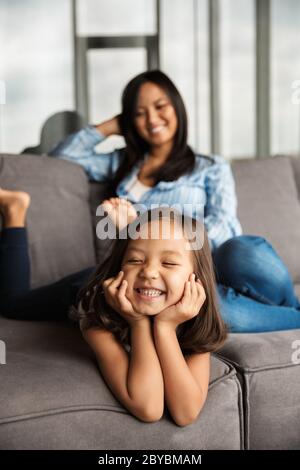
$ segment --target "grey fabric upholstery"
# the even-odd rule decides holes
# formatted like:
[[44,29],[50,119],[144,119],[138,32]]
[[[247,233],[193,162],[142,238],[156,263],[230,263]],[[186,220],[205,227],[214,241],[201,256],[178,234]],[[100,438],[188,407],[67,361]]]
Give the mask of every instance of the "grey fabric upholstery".
[[[0,449],[125,449],[215,449],[240,449],[243,445],[243,434],[242,399],[240,385],[234,368],[213,356],[211,366],[210,393],[199,420],[185,429],[176,426],[167,413],[158,423],[143,423],[128,413],[112,394],[102,379],[95,360],[77,328],[70,323],[56,324],[52,322],[25,322],[9,320],[1,318],[1,337],[7,344],[7,364],[1,366],[0,423]],[[226,429],[226,433],[216,433],[216,429]]]
[[296,158],[290,158],[290,162],[291,162],[294,174],[295,181],[297,189],[298,195],[298,200],[300,200],[300,159]]
[[[253,334],[232,334],[220,352],[212,356],[210,386],[208,398],[198,420],[184,429],[176,426],[166,411],[162,419],[155,423],[143,423],[131,416],[112,394],[101,377],[95,358],[82,338],[76,325],[70,322],[40,322],[9,320],[0,316],[0,339],[5,341],[7,350],[6,364],[0,364],[0,449],[239,449],[300,449],[300,365],[292,362],[292,342],[300,339],[300,330]],[[109,246],[93,237],[97,221],[94,210],[102,200],[110,195],[110,188],[93,182],[89,185],[82,169],[74,164],[48,157],[1,155],[0,160],[0,186],[28,190],[32,196],[32,204],[28,216],[28,225],[34,286],[45,284],[73,272],[91,265],[109,255]],[[239,202],[238,211],[245,233],[264,236],[272,243],[289,267],[295,282],[296,292],[300,294],[299,242],[300,238],[300,163],[286,158],[267,160],[234,162],[233,166]]]
[[84,170],[79,166],[69,162],[43,156],[19,155],[1,155],[0,160],[0,186],[6,189],[16,189],[28,191],[31,196],[31,205],[28,212],[27,222],[29,238],[31,263],[32,287],[36,287],[53,282],[65,276],[95,264],[95,257],[93,235],[89,210],[89,185]]
[[[266,449],[270,450],[283,449],[300,449],[300,330],[289,330],[275,333],[239,334],[232,334],[218,355],[229,360],[241,376],[241,381],[244,399],[245,435],[245,446],[249,449]],[[295,361],[299,358],[298,363],[293,362],[293,352]],[[299,354],[295,353],[298,348]]]
[[245,234],[250,234],[263,236],[271,243],[288,267],[294,282],[300,282],[300,208],[295,177],[290,159],[282,157],[275,157],[270,159],[235,161],[232,166],[235,179],[238,199],[238,214]]

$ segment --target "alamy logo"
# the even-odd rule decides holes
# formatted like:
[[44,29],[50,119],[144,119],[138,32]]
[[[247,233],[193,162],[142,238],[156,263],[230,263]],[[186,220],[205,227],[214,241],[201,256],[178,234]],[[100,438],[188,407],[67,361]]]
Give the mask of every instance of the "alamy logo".
[[294,364],[300,364],[300,339],[296,340],[295,339],[292,343],[292,349],[296,349],[295,350],[292,354],[291,359]]
[[6,364],[6,346],[4,341],[0,340],[0,365],[2,364]]
[[291,97],[292,104],[300,104],[300,80],[294,80],[292,83],[292,89],[294,90],[292,94],[292,99]]
[[[100,216],[101,220],[97,223],[96,230],[97,237],[102,240],[109,239],[117,239],[115,238],[125,239],[129,238],[134,240],[138,238],[149,239],[149,233],[147,225],[149,215],[148,210],[151,211],[150,217],[152,221],[158,220],[160,216],[165,217],[166,222],[162,229],[162,239],[171,239],[172,227],[171,223],[173,219],[169,216],[173,215],[174,219],[183,222],[183,229],[184,235],[188,241],[186,245],[186,250],[199,250],[203,248],[204,238],[204,228],[203,224],[199,219],[194,218],[194,222],[191,214],[195,213],[204,217],[203,204],[174,204],[170,205],[166,204],[151,204],[150,208],[145,205],[139,203],[131,205],[135,210],[137,215],[135,219],[129,223],[128,214],[125,214],[123,222],[125,226],[120,230],[118,230],[112,219],[102,205],[97,206],[96,216]],[[151,226],[150,235],[150,239],[158,239],[161,233],[156,225]]]

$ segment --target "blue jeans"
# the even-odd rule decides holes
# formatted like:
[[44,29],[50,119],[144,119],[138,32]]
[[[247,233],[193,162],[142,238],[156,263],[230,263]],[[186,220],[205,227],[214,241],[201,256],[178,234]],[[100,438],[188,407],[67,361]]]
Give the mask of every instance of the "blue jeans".
[[213,252],[213,257],[218,286],[217,290],[221,313],[224,320],[231,332],[257,332],[281,330],[300,328],[300,303],[294,292],[293,282],[287,269],[283,262],[269,243],[262,237],[247,235],[241,235],[229,239]]

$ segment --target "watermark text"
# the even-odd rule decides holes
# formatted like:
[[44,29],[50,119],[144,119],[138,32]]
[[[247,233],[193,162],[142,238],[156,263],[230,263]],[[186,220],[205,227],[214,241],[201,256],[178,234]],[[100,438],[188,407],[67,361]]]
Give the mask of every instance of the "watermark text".
[[0,365],[6,364],[6,345],[4,341],[0,340]]

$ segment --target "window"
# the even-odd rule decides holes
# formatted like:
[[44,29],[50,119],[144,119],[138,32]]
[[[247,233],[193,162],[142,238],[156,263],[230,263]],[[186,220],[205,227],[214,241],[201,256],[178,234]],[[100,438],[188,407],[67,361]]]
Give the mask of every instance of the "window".
[[[128,49],[124,48],[120,49],[115,49],[92,49],[88,51],[88,70],[89,84],[88,88],[89,102],[89,114],[91,123],[98,123],[104,120],[108,119],[121,112],[121,96],[123,89],[129,80],[135,75],[142,72],[146,69],[146,49],[134,48]],[[100,151],[111,151],[117,147],[122,147],[126,144],[121,136],[112,136],[96,148]]]
[[220,146],[222,155],[231,158],[253,157],[255,153],[255,40],[255,2],[251,0],[223,0],[219,2],[220,8],[219,14],[220,20],[220,109],[221,116],[220,123]]
[[[261,0],[138,0],[0,0],[0,90],[6,87],[6,104],[0,104],[0,151],[16,153],[39,144],[41,129],[48,118],[58,112],[76,109],[92,123],[107,119],[120,112],[121,94],[127,82],[157,60],[157,36],[159,40],[160,68],[172,79],[182,95],[187,109],[189,126],[189,144],[198,152],[206,154],[217,148],[219,153],[231,159],[257,156],[256,146],[265,148],[264,154],[286,153],[300,156],[300,104],[292,101],[294,86],[300,83],[300,62],[297,52],[297,45],[300,41],[300,0],[270,0],[271,17],[255,8],[270,4]],[[263,21],[262,31],[270,31],[270,52],[263,38],[256,44],[256,12]],[[270,64],[270,81],[263,69],[259,76],[260,87],[256,88],[257,45],[262,64]],[[103,150],[125,145],[122,138],[114,139]],[[270,90],[270,100],[259,100],[262,109],[256,109],[256,98],[266,96],[266,89]],[[210,55],[210,31],[213,31],[216,50]],[[72,5],[76,5],[76,25],[73,29]],[[216,17],[211,14],[211,5],[215,5]],[[146,36],[151,36],[151,41],[143,42]],[[74,33],[78,39],[74,49]],[[75,73],[74,63],[80,64]],[[159,16],[155,9],[159,3]],[[256,133],[257,124],[262,131]],[[210,84],[212,70],[214,79]],[[268,132],[263,129],[264,123]]]
[[300,64],[297,44],[300,44],[300,2],[297,0],[272,0],[271,19],[271,111],[271,145],[272,153],[289,154],[300,154],[300,104],[294,103],[292,99],[293,91],[293,83],[300,79]]
[[57,111],[74,109],[73,91],[73,55],[70,17],[71,13],[69,0],[25,0],[0,0],[0,28],[4,39],[0,44],[0,55],[1,59],[0,79],[5,81],[6,89],[6,104],[1,106],[1,133],[0,150],[13,153],[22,151],[25,147],[38,145],[40,141],[40,131],[47,118]]
[[189,142],[195,150],[204,153],[209,153],[210,149],[209,114],[209,91],[208,68],[208,5],[207,0],[188,1],[174,0],[161,0],[161,25],[160,44],[161,68],[174,81],[183,97],[187,110],[189,121]]
[[155,13],[155,0],[77,0],[77,33],[81,36],[129,35],[156,34]]

